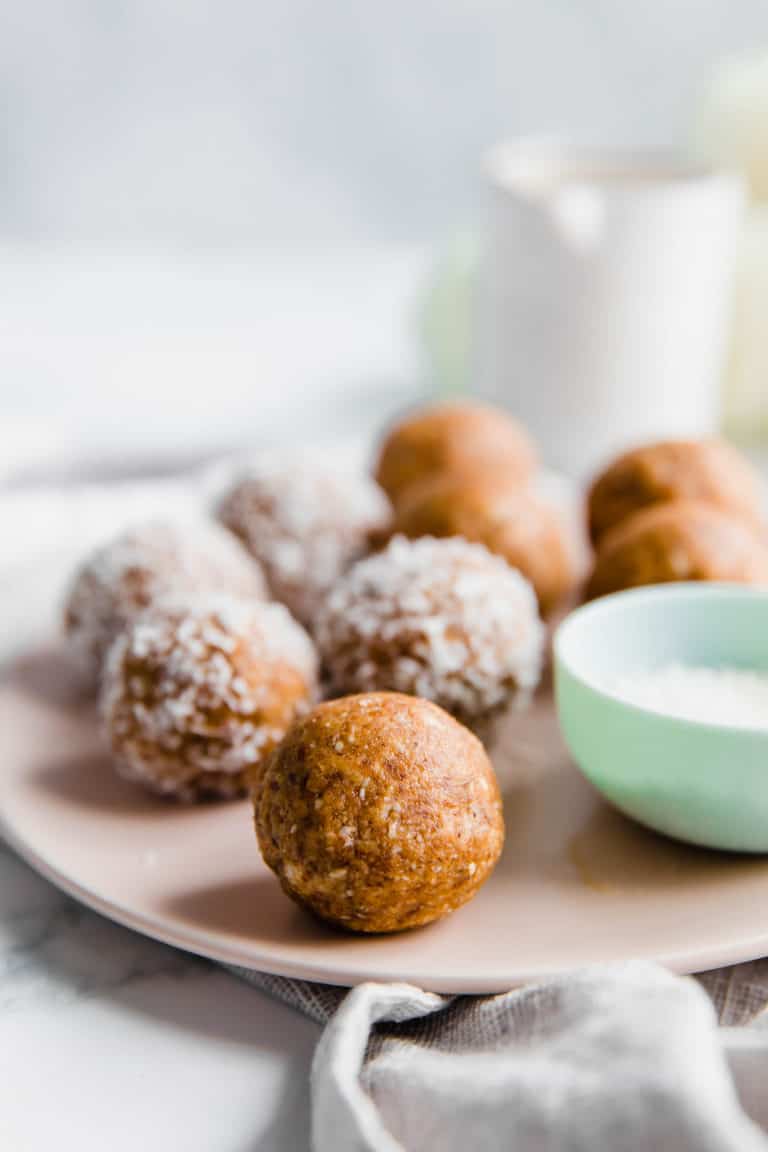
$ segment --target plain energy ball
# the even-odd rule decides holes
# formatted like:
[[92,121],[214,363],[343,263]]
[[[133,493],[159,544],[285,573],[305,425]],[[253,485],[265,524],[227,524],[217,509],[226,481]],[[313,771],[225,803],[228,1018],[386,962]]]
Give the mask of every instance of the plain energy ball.
[[479,470],[492,471],[510,482],[525,483],[530,479],[537,465],[536,449],[525,430],[505,412],[485,405],[467,402],[452,402],[420,409],[399,422],[389,431],[380,448],[375,474],[378,481],[396,508],[409,492],[425,481],[446,474],[471,474]]
[[64,612],[64,628],[69,644],[92,683],[98,681],[104,659],[113,640],[137,614],[159,600],[214,592],[261,599],[266,596],[266,585],[260,567],[230,534],[215,524],[204,522],[186,525],[152,522],[133,527],[99,548],[86,559],[75,575],[67,595]]
[[348,697],[320,705],[293,728],[268,761],[256,802],[255,823],[261,853],[289,896],[325,920],[355,932],[390,932],[422,925],[445,916],[472,898],[491,872],[501,852],[504,838],[502,806],[494,770],[478,738],[431,702],[399,694],[375,693]]
[[105,730],[119,773],[156,792],[186,800],[237,796],[256,784],[262,763],[296,718],[307,711],[316,698],[316,656],[311,640],[282,604],[212,597],[188,604],[157,606],[135,620],[115,643],[107,658],[101,702]]
[[219,519],[240,538],[265,569],[273,595],[287,605],[296,617],[311,627],[319,608],[333,584],[349,565],[367,551],[369,537],[382,529],[389,519],[390,509],[382,490],[367,476],[355,470],[312,458],[264,456],[249,463],[223,498],[218,509]]
[[539,682],[543,658],[544,632],[532,587],[522,575],[483,546],[460,539],[421,538],[412,542],[398,535],[382,552],[357,563],[330,596],[318,625],[318,645],[332,691],[338,694],[386,689],[428,698],[465,720],[474,720],[513,700],[523,702]]
[[595,479],[588,496],[588,516],[590,535],[594,543],[598,543],[614,527],[642,508],[681,499],[703,501],[732,514],[757,523],[761,517],[761,492],[757,474],[747,460],[734,448],[722,440],[712,439],[696,441],[664,441],[638,448],[621,456]]
[[709,504],[690,501],[676,501],[647,508],[624,521],[606,535],[598,549],[586,591],[588,599],[637,586],[678,581],[717,581],[747,583],[768,583],[768,547],[763,536],[752,525]]
[[528,579],[536,592],[541,612],[546,616],[561,603],[575,583],[575,566],[562,520],[551,506],[530,488],[512,485],[488,472],[482,472],[472,476],[446,476],[421,485],[404,498],[395,516],[395,531],[412,538],[428,535],[439,537],[459,536],[483,544],[492,552],[501,556]]

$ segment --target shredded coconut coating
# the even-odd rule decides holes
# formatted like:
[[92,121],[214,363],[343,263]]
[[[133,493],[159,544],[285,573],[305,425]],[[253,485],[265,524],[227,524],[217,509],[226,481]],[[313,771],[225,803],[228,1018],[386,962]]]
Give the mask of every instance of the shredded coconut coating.
[[540,681],[545,634],[532,587],[522,575],[484,547],[458,538],[436,540],[426,536],[412,542],[398,535],[383,552],[357,563],[332,593],[318,623],[317,640],[333,692],[340,693],[389,689],[427,698],[466,720],[474,720],[514,700],[522,705]]
[[282,605],[224,597],[209,597],[189,604],[157,605],[139,617],[115,642],[107,658],[101,700],[104,727],[120,774],[161,793],[191,801],[206,796],[230,797],[242,794],[255,782],[260,766],[297,716],[302,715],[316,698],[317,658],[308,635]]
[[269,759],[255,803],[256,830],[263,857],[289,896],[325,919],[356,932],[390,932],[425,924],[448,914],[473,897],[492,870],[503,847],[504,831],[501,799],[494,771],[479,739],[433,703],[396,693],[371,693],[323,703],[295,726]]
[[297,618],[310,627],[329,590],[352,563],[367,551],[369,536],[383,529],[391,512],[385,495],[372,479],[348,466],[329,464],[327,460],[266,455],[249,462],[219,505],[218,514],[223,523],[239,536],[265,569],[274,596],[286,604]]
[[98,681],[105,656],[113,640],[138,613],[161,599],[217,593],[261,599],[268,593],[260,566],[232,536],[214,523],[203,521],[198,524],[180,525],[156,522],[135,526],[95,551],[75,574],[65,603],[64,627],[72,648],[92,684]]

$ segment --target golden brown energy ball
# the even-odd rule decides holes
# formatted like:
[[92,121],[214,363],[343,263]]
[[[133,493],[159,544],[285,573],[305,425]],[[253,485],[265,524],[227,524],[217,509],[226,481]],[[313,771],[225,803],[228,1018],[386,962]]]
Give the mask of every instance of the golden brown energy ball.
[[558,605],[575,583],[575,565],[562,520],[551,506],[528,487],[511,485],[487,472],[470,476],[444,476],[415,488],[403,500],[395,516],[395,530],[413,539],[426,535],[437,537],[459,536],[483,544],[492,552],[503,557],[511,567],[518,569],[533,585],[542,614],[546,615]]
[[96,550],[84,562],[73,578],[65,603],[64,626],[68,641],[90,681],[96,685],[107,650],[115,638],[138,613],[165,597],[185,597],[213,592],[260,599],[266,597],[266,584],[260,567],[231,535],[216,525],[204,521],[198,524],[177,524],[154,522],[134,526]]
[[436,405],[418,410],[395,425],[386,436],[381,446],[375,474],[379,483],[396,508],[413,488],[428,479],[447,473],[471,473],[477,470],[492,470],[510,482],[524,483],[532,476],[537,464],[536,450],[526,431],[505,412],[485,405],[467,402],[454,402]]
[[342,698],[319,706],[293,728],[268,761],[256,805],[256,829],[262,855],[289,896],[325,920],[356,932],[390,932],[422,925],[445,916],[472,898],[493,869],[503,847],[504,831],[501,800],[493,768],[479,740],[440,708],[426,701],[395,693],[375,693]]
[[690,501],[678,501],[649,507],[629,518],[605,536],[598,550],[586,592],[588,599],[637,586],[678,581],[720,581],[746,583],[762,583],[768,581],[768,548],[762,535],[748,522],[733,516],[710,504]]
[[209,797],[230,797],[242,794],[256,781],[262,763],[296,718],[313,705],[316,694],[316,658],[311,640],[282,604],[211,597],[181,605],[159,605],[137,618],[113,645],[106,662],[101,702],[105,730],[120,774],[160,793],[188,801]]
[[218,515],[222,522],[239,537],[264,568],[274,597],[286,604],[294,615],[310,628],[330,588],[351,563],[367,551],[369,536],[383,527],[389,520],[390,510],[386,496],[370,477],[349,467],[311,456],[278,456],[267,454],[246,464],[219,504]]
[[758,477],[748,461],[734,448],[722,440],[711,439],[696,441],[665,441],[638,448],[619,457],[594,481],[588,496],[588,520],[591,539],[597,544],[605,534],[632,514],[647,506],[682,499],[702,501],[749,520],[758,521],[761,515],[761,498]]
[[381,552],[357,563],[334,589],[318,621],[317,642],[332,691],[338,694],[386,689],[429,698],[463,719],[473,721],[512,701],[524,703],[538,684],[543,660],[544,632],[532,587],[522,575],[484,547],[459,538],[440,540],[424,537],[412,542],[399,535]]

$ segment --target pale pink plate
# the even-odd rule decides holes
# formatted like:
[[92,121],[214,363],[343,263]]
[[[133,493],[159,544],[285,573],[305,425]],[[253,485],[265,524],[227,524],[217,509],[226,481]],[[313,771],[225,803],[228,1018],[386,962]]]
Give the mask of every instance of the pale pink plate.
[[655,836],[609,809],[571,765],[560,742],[550,702],[543,698],[528,715],[506,717],[498,727],[493,754],[506,794],[507,844],[500,866],[474,901],[445,921],[415,932],[386,937],[353,937],[324,927],[291,903],[259,859],[248,803],[186,808],[155,800],[117,778],[101,749],[94,709],[75,697],[71,673],[58,650],[32,650],[8,667],[0,687],[2,754],[1,824],[4,835],[35,868],[82,902],[135,929],[201,955],[261,970],[345,985],[365,980],[405,980],[439,992],[492,992],[572,966],[647,956],[687,973],[768,953],[768,860],[696,850]]

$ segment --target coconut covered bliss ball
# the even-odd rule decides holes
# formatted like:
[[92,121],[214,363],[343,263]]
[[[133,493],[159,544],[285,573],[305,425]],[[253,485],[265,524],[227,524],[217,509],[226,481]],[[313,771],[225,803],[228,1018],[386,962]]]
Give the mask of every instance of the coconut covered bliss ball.
[[221,501],[217,512],[221,521],[236,534],[264,567],[273,595],[287,605],[298,619],[310,626],[331,587],[350,564],[367,551],[369,537],[382,529],[389,519],[389,505],[381,489],[366,475],[349,468],[312,458],[265,456],[250,462]]
[[154,791],[186,800],[240,795],[256,782],[262,763],[296,718],[310,707],[316,695],[316,655],[310,638],[282,605],[215,596],[184,605],[159,605],[137,618],[111,649],[105,669],[101,703],[105,731],[120,773]]
[[479,739],[445,712],[428,701],[393,693],[372,693],[324,703],[295,725],[268,761],[255,803],[255,824],[262,855],[289,896],[327,921],[357,932],[389,932],[422,925],[450,913],[470,899],[489,876],[501,852],[504,839],[502,804],[494,771]]
[[532,587],[521,574],[481,545],[461,540],[424,537],[413,542],[398,536],[380,553],[357,563],[331,594],[317,626],[318,645],[332,689],[337,694],[387,689],[428,698],[463,719],[474,720],[513,700],[523,702],[538,684],[542,666],[545,634]]
[[133,527],[89,555],[74,576],[65,604],[64,627],[68,642],[89,679],[95,684],[110,645],[128,623],[140,612],[164,597],[183,597],[215,592],[261,599],[267,595],[266,584],[259,565],[231,535],[215,524],[204,522],[182,525],[154,522]]

